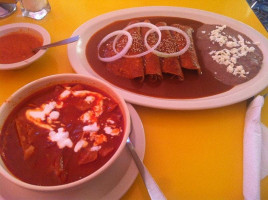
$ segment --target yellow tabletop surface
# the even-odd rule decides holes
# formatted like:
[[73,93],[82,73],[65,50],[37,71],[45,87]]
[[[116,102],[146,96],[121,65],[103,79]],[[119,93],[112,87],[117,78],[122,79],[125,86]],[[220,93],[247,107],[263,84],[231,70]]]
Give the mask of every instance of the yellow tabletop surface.
[[[243,179],[243,132],[246,107],[246,101],[232,105],[215,109],[191,111],[175,111],[150,108],[134,105],[144,125],[146,141],[146,146],[144,162],[154,178],[168,199],[199,200],[238,200],[243,199],[242,187]],[[51,12],[42,20],[38,21],[22,16],[18,5],[18,10],[10,17],[0,20],[0,26],[17,22],[28,22],[38,24],[47,29],[51,36],[52,41],[68,38],[80,25],[96,16],[115,10],[134,7],[149,6],[170,6],[195,8],[213,12],[233,18],[249,25],[261,33],[267,38],[268,34],[248,5],[245,0],[193,0],[189,1],[173,0],[90,0],[82,0],[54,1],[50,0]],[[0,104],[14,92],[25,84],[42,77],[60,73],[74,73],[67,55],[67,45],[49,49],[43,57],[26,68],[8,71],[0,71]],[[134,183],[121,199],[150,199],[139,174]],[[261,182],[261,191],[262,199],[268,199],[268,177]],[[263,109],[262,116],[263,123],[268,125],[268,99]]]

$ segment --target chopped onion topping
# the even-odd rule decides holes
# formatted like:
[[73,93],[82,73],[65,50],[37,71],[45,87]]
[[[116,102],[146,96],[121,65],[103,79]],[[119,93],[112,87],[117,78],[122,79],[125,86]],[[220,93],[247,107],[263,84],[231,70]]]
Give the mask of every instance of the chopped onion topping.
[[[177,32],[183,35],[186,40],[186,44],[184,48],[181,50],[177,52],[172,53],[168,53],[162,52],[155,50],[153,50],[153,53],[160,57],[176,57],[181,55],[187,51],[190,45],[190,40],[188,36],[185,32],[178,28],[169,26],[159,26],[158,29],[161,30],[169,30]],[[146,48],[148,48],[150,47],[145,39],[145,44]],[[148,35],[154,31],[152,29],[150,30],[145,34],[149,34]]]
[[[158,27],[150,23],[146,22],[139,22],[130,25],[123,29],[124,30],[126,31],[132,28],[139,27],[148,27],[152,30],[158,34],[158,40],[154,46],[150,47],[149,45],[145,47],[147,48],[147,50],[141,53],[134,55],[125,55],[122,57],[130,58],[141,57],[149,53],[153,52],[153,50],[155,50],[160,43],[161,41],[161,32]],[[114,39],[113,44],[113,50],[117,53],[118,53],[115,47],[118,40],[121,36],[122,35],[119,35]],[[146,34],[144,40],[148,41],[147,40],[147,38],[149,35],[150,34]],[[148,33],[148,31],[146,32]]]
[[[133,39],[130,34],[130,33],[124,30],[117,30],[119,31],[115,31],[105,36],[101,41],[98,46],[98,57],[101,61],[106,62],[111,62],[116,60],[122,57],[127,53],[130,48],[132,44]],[[128,40],[124,48],[119,52],[117,52],[115,51],[116,54],[113,56],[109,57],[105,57],[105,58],[100,56],[99,54],[99,50],[102,44],[112,37],[116,36],[117,35],[126,35],[128,38]]]

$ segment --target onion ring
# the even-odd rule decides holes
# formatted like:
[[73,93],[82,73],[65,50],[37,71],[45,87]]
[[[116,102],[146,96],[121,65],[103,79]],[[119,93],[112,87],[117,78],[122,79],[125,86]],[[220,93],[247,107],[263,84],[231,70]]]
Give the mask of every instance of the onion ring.
[[[186,40],[186,44],[184,48],[181,50],[177,52],[171,53],[166,53],[155,50],[153,50],[153,53],[160,57],[176,57],[181,55],[187,51],[190,45],[190,39],[189,37],[185,32],[178,28],[169,26],[159,26],[158,29],[161,30],[169,30],[177,32],[183,35]],[[148,34],[148,35],[152,32],[154,31],[152,29],[148,31],[145,36]],[[150,47],[145,39],[145,44],[146,48]]]
[[[153,52],[153,50],[155,50],[160,43],[161,41],[161,32],[158,27],[150,23],[146,22],[139,22],[130,25],[124,28],[123,30],[126,31],[132,28],[137,27],[147,27],[152,28],[149,30],[154,30],[154,32],[157,32],[158,36],[158,40],[154,46],[153,47],[147,46],[146,45],[147,50],[141,53],[134,55],[125,55],[122,57],[129,58],[141,57],[149,53]],[[118,52],[116,50],[115,45],[121,35],[119,35],[114,39],[113,44],[113,49],[117,54]],[[147,38],[149,34],[146,34],[144,40],[148,41],[147,40]],[[149,32],[148,30],[147,33]]]
[[[122,57],[127,53],[131,46],[133,41],[133,39],[131,35],[128,31],[122,30],[117,30],[105,36],[98,45],[98,57],[101,61],[106,62],[111,62],[116,60]],[[126,46],[119,52],[115,51],[116,54],[113,56],[105,58],[100,56],[99,54],[99,50],[102,44],[112,37],[120,34],[121,35],[125,35],[129,38],[128,39]]]

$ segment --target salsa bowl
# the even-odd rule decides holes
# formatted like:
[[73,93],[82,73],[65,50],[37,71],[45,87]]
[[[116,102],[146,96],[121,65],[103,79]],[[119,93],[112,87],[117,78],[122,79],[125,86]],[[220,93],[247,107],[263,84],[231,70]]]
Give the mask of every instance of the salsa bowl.
[[[10,60],[6,61],[0,61],[0,70],[10,70],[23,68],[32,63],[41,57],[45,54],[46,50],[40,50],[37,52],[31,52],[31,49],[44,45],[49,44],[51,40],[50,35],[47,30],[40,26],[35,24],[29,23],[14,23],[9,25],[0,26],[0,36],[3,40],[0,46],[0,50],[2,54],[6,53],[5,57],[9,57],[11,56]],[[22,53],[25,52],[25,54]]]
[[[72,74],[60,74],[46,77],[36,80],[24,86],[14,93],[4,102],[0,108],[1,119],[0,120],[0,173],[6,178],[12,182],[24,188],[41,191],[54,191],[72,188],[90,181],[101,174],[112,165],[113,162],[118,158],[125,146],[125,144],[130,132],[130,115],[126,104],[122,97],[115,92],[109,85],[104,82],[94,78],[82,75]],[[12,157],[17,154],[19,157]]]

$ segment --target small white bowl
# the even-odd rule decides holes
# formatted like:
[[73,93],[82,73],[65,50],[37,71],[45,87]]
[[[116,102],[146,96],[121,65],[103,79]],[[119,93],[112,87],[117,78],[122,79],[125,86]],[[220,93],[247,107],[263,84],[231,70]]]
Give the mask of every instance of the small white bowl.
[[[50,35],[47,31],[47,30],[40,26],[35,24],[27,23],[12,23],[14,24],[3,25],[5,26],[0,26],[0,37],[13,32],[19,32],[30,33],[39,37],[43,39],[43,45],[49,44],[51,40]],[[25,67],[38,59],[42,56],[43,56],[46,51],[47,50],[39,50],[36,54],[29,58],[25,60],[19,62],[8,64],[1,64],[0,62],[0,70],[8,70],[19,69]]]
[[45,88],[55,85],[59,84],[72,83],[79,83],[97,88],[103,91],[111,96],[118,104],[122,112],[124,120],[124,128],[125,126],[124,135],[122,141],[120,145],[112,157],[100,168],[96,171],[89,175],[79,180],[69,183],[61,185],[53,186],[43,186],[35,185],[24,182],[20,180],[11,173],[6,167],[0,155],[0,173],[9,180],[18,185],[25,188],[33,190],[42,191],[55,191],[67,189],[72,188],[87,182],[99,175],[108,168],[109,168],[114,161],[118,158],[122,151],[125,146],[126,142],[130,132],[130,116],[128,108],[123,98],[116,93],[109,85],[102,81],[91,77],[82,75],[74,74],[60,74],[46,77],[36,80],[24,86],[17,91],[13,94],[4,102],[0,108],[0,130],[1,130],[7,118],[14,108],[22,101],[26,98],[39,91]]

